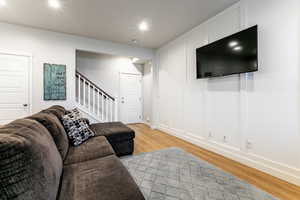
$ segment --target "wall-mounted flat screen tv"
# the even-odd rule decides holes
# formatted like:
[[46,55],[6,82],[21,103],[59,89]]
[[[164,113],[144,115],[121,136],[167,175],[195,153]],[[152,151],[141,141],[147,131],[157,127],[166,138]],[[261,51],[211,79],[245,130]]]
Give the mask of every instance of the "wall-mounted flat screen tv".
[[197,49],[196,51],[197,65],[197,79],[224,76],[249,72],[253,72],[258,70],[258,25],[250,28],[205,46]]

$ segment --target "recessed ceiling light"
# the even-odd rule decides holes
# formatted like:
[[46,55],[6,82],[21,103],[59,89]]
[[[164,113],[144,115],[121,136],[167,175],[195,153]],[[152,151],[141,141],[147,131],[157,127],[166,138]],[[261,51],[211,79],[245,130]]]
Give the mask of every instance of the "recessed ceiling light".
[[234,47],[233,50],[236,51],[241,51],[243,48],[240,46],[236,46],[238,47]]
[[238,45],[238,42],[236,41],[231,41],[229,44],[230,47],[234,47]]
[[0,7],[3,7],[7,5],[6,0],[0,0]]
[[48,0],[48,5],[52,8],[57,9],[61,8],[61,2],[58,0]]
[[139,26],[139,30],[143,32],[148,31],[149,30],[149,26],[147,22],[145,21],[144,21],[140,23]]

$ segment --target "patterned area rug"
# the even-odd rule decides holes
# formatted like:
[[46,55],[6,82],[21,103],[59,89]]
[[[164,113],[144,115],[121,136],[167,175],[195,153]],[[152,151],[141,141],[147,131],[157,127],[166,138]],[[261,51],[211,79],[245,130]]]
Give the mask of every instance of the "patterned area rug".
[[131,156],[124,157],[121,160],[130,172],[141,189],[144,195],[147,200],[278,200],[278,199],[257,188],[252,185],[245,182],[234,176],[229,174],[198,158],[178,148],[170,148],[163,150]]

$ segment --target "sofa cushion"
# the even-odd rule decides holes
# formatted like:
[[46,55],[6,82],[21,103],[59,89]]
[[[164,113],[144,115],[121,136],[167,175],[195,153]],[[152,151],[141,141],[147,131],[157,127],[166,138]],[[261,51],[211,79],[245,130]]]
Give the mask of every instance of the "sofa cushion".
[[90,127],[95,133],[96,136],[105,136],[108,140],[110,143],[115,142],[120,142],[128,140],[132,140],[135,136],[135,132],[131,129],[122,123],[120,122],[111,122],[107,123],[100,123],[92,124]]
[[38,113],[27,118],[35,120],[42,124],[42,125],[46,127],[52,136],[55,143],[64,161],[69,148],[69,143],[67,135],[63,126],[59,120],[54,114],[50,113],[45,113],[42,112]]
[[29,200],[37,199],[42,200],[55,200],[57,196],[62,169],[62,159],[50,134],[46,128],[36,121],[28,119],[20,119],[22,120],[17,120],[1,128],[0,129],[0,199]]
[[114,151],[111,146],[108,142],[105,137],[96,137],[89,140],[81,145],[77,147],[70,146],[68,154],[64,163],[66,165],[82,162],[90,160],[104,157],[109,155],[113,155]]
[[56,106],[53,106],[49,108],[42,111],[40,112],[47,113],[51,113],[55,115],[60,121],[63,115],[64,116],[67,112],[64,107],[58,105],[54,105]]
[[116,156],[112,155],[103,158],[66,166],[64,167],[64,171],[60,194],[58,199],[61,200],[130,200],[145,200],[141,192],[131,176],[127,170]]

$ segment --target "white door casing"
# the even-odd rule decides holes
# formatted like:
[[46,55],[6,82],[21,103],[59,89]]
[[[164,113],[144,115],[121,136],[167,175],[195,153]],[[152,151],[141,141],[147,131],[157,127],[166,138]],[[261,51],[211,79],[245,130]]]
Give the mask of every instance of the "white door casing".
[[0,126],[14,120],[28,115],[31,113],[30,90],[31,90],[30,86],[31,56],[14,54],[2,53],[0,51]]
[[138,123],[142,122],[142,76],[139,74],[134,74],[120,73],[120,118],[122,122],[127,124],[134,123]]

